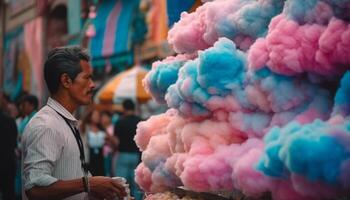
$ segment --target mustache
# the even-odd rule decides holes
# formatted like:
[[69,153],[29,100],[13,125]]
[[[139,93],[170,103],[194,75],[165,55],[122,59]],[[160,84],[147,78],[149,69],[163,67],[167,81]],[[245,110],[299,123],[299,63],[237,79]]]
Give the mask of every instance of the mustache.
[[93,89],[88,91],[87,90],[86,94],[96,94],[94,93],[98,90],[94,89]]

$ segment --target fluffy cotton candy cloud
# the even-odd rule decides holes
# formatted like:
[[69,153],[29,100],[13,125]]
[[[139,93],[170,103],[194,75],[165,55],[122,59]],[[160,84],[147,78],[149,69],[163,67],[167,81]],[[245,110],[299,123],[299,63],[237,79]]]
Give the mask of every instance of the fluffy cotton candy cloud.
[[350,131],[348,127],[348,121],[342,124],[332,126],[326,122],[316,120],[312,123],[303,125],[293,122],[282,128],[273,128],[264,139],[266,144],[264,156],[261,159],[258,168],[266,174],[274,177],[287,178],[294,174],[305,178],[305,183],[310,182],[310,187],[304,190],[299,187],[301,182],[300,179],[295,179],[299,182],[293,182],[293,186],[302,192],[310,195],[318,193],[312,189],[313,185],[318,183],[323,184],[318,186],[328,188],[329,193],[325,192],[323,196],[330,196],[341,193],[334,192],[334,187],[347,192],[350,180],[349,173],[345,170],[343,166],[347,166],[350,159]]
[[350,45],[350,25],[341,20],[334,18],[331,19],[327,26],[312,24],[299,25],[294,21],[286,19],[283,15],[279,15],[272,20],[270,25],[268,34],[266,38],[257,40],[250,49],[248,57],[249,68],[255,70],[262,68],[266,65],[273,71],[280,74],[290,75],[294,75],[306,72],[310,72],[325,76],[330,76],[342,74],[349,67],[350,59],[350,50],[346,47]]
[[177,53],[192,53],[196,51],[205,49],[211,46],[221,37],[225,37],[234,41],[240,49],[247,50],[257,37],[260,37],[265,34],[268,25],[272,17],[276,15],[282,11],[283,1],[277,0],[262,0],[258,1],[252,0],[228,0],[224,1],[215,1],[206,3],[200,7],[193,13],[182,13],[180,21],[169,31],[168,39],[169,43],[173,45],[174,49]]
[[167,90],[169,86],[176,82],[176,81],[178,77],[178,72],[179,70],[183,65],[190,57],[188,56],[182,55],[178,55],[175,57],[168,57],[165,59],[161,61],[154,62],[152,65],[152,69],[150,71],[146,76],[143,81],[143,83],[147,91],[155,98],[157,102],[164,103],[165,101],[164,97]]
[[[239,190],[249,197],[259,197],[269,192],[274,200],[316,200],[324,198],[330,199],[344,195],[349,195],[350,187],[350,142],[349,93],[350,75],[345,73],[334,98],[335,89],[322,81],[336,81],[329,84],[338,87],[338,79],[350,66],[350,39],[348,10],[349,0],[313,0],[305,1],[297,0],[277,1],[263,0],[227,0],[207,2],[195,12],[190,14],[184,13],[180,22],[176,24],[169,35],[169,39],[177,52],[197,54],[197,58],[185,56],[171,57],[154,64],[151,73],[145,78],[145,85],[155,98],[166,101],[173,110],[140,123],[135,139],[143,154],[142,158],[143,162],[136,171],[136,180],[144,190],[153,192],[162,191],[182,185],[191,190],[198,191]],[[266,38],[257,38],[265,35],[267,24],[273,16],[279,13],[284,2],[284,12],[271,21]],[[249,49],[247,59],[244,51],[236,49]]]

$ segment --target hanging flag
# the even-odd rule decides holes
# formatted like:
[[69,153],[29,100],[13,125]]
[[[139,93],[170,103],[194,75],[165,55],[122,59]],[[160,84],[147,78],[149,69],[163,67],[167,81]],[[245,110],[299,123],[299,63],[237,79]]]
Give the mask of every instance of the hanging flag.
[[133,15],[138,8],[139,0],[106,0],[101,2],[97,9],[97,15],[93,22],[95,29],[95,35],[90,41],[90,51],[93,61],[103,60],[110,57],[115,56],[119,54],[124,54],[131,51],[131,29],[132,25]]

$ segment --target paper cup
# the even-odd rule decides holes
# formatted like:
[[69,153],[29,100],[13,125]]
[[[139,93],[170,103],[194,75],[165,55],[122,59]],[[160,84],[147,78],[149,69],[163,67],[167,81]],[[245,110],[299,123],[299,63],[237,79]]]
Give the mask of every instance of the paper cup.
[[125,178],[121,177],[112,177],[113,180],[115,180],[119,183],[124,187],[127,194],[127,196],[122,199],[120,199],[117,197],[113,200],[129,200],[131,199],[130,192],[129,184],[127,184],[127,182]]

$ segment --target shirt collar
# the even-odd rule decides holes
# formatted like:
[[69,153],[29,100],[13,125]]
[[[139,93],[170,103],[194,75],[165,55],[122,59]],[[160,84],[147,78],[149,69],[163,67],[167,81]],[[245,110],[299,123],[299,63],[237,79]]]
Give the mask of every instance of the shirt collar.
[[57,112],[59,113],[66,118],[71,121],[75,123],[78,121],[70,112],[66,109],[57,101],[50,97],[48,99],[47,105],[49,106]]

